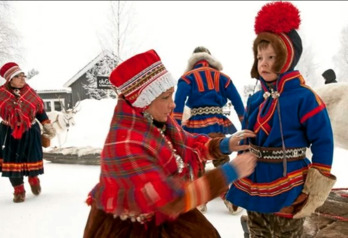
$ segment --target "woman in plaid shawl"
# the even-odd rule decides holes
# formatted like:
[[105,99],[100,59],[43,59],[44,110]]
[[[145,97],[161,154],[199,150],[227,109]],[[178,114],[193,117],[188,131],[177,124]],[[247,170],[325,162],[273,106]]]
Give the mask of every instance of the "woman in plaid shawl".
[[0,141],[1,145],[0,156],[0,171],[3,177],[9,177],[11,183],[14,188],[14,195],[13,202],[17,203],[25,201],[25,193],[23,176],[28,176],[29,184],[34,195],[39,195],[41,191],[40,181],[38,175],[43,173],[43,166],[40,128],[35,118],[43,124],[44,136],[51,138],[55,136],[55,131],[46,114],[42,100],[30,86],[26,82],[24,73],[15,62],[9,62],[2,66],[0,70],[0,75],[6,80],[5,84],[0,87],[0,114],[1,118],[0,129]]
[[246,130],[229,138],[216,138],[212,139],[204,135],[192,134],[184,131],[171,116],[174,106],[173,97],[175,82],[153,49],[144,53],[136,55],[119,65],[110,75],[110,80],[120,93],[101,156],[101,173],[99,182],[89,194],[87,201],[91,208],[83,237],[219,237],[218,233],[212,225],[196,207],[220,195],[233,180],[246,176],[254,170],[255,158],[251,153],[245,153],[236,158],[231,162],[209,172],[197,179],[197,172],[201,169],[202,163],[208,159],[218,158],[223,154],[229,154],[233,150],[246,150],[248,146],[238,144],[241,139],[255,136],[252,132]]

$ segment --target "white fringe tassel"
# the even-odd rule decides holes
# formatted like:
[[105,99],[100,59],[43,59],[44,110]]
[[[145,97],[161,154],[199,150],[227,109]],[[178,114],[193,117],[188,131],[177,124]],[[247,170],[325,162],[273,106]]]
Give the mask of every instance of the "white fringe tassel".
[[134,107],[137,107],[142,108],[147,106],[155,99],[161,94],[166,91],[172,87],[174,87],[176,84],[175,80],[169,72],[166,72],[165,74],[156,79],[150,84],[145,87],[142,91],[139,96],[133,104]]

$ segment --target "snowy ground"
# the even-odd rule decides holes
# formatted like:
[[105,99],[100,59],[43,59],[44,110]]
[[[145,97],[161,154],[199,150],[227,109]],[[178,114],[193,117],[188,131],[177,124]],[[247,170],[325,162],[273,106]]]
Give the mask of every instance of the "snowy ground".
[[[27,193],[26,202],[19,204],[12,203],[13,194],[13,190],[8,179],[0,176],[0,237],[7,238],[71,238],[82,237],[84,228],[89,212],[89,208],[84,202],[88,193],[98,180],[99,174],[99,166],[91,166],[63,164],[54,164],[45,160],[45,174],[40,176],[42,187],[42,193],[37,197],[31,194],[30,187],[26,181],[25,185]],[[82,147],[86,146],[97,147],[101,146],[104,142],[115,102],[115,100],[108,99],[100,101],[86,100],[82,101],[81,105],[81,109],[76,116],[76,126],[70,130],[64,146],[77,146]],[[222,238],[243,237],[243,233],[240,223],[240,215],[233,216],[229,214],[220,198],[218,198],[208,203],[208,209],[206,216],[214,225],[219,232]],[[335,148],[334,161],[333,169],[332,173],[336,175],[338,179],[335,187],[348,187],[348,174],[346,170],[348,169],[347,151],[340,148]],[[91,118],[91,110],[94,114]],[[211,164],[208,164],[208,168],[211,168]]]

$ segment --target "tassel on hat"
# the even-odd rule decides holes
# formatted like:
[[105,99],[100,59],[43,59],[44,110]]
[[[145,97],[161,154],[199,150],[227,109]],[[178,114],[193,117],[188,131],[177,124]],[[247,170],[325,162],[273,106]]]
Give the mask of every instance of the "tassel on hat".
[[110,75],[109,80],[125,97],[127,101],[131,103],[134,107],[143,108],[147,106],[161,94],[177,84],[171,74],[167,70],[155,50],[150,50],[143,53],[135,55],[122,63],[115,68]]

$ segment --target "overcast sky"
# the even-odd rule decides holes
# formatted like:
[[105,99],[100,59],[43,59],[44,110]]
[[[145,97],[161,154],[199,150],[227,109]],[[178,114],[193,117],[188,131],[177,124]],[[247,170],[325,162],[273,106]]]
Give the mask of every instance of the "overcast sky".
[[[167,68],[172,72],[175,78],[179,78],[185,68],[189,57],[196,46],[203,45],[209,48],[212,53],[224,66],[224,72],[230,75],[240,91],[245,84],[251,84],[255,82],[250,77],[250,70],[252,63],[252,55],[251,46],[255,37],[254,28],[254,20],[257,13],[267,1],[224,1],[220,2],[212,1],[193,2],[181,1],[156,1],[148,1],[127,3],[134,8],[129,16],[133,27],[130,40],[127,45],[127,51],[123,58],[127,58],[136,53],[142,52],[152,48],[158,52]],[[12,17],[22,37],[23,61],[19,60],[21,67],[25,70],[35,68],[41,73],[30,82],[38,89],[60,88],[72,77],[101,51],[100,36],[106,26],[109,6],[109,1],[79,1],[75,2],[67,1],[24,1],[22,2],[9,2],[12,7]],[[348,25],[348,2],[340,1],[293,1],[300,11],[302,21],[299,32],[304,42],[304,50],[311,47],[314,54],[318,70],[318,74],[330,67],[334,67],[332,57],[337,54],[341,29]]]

